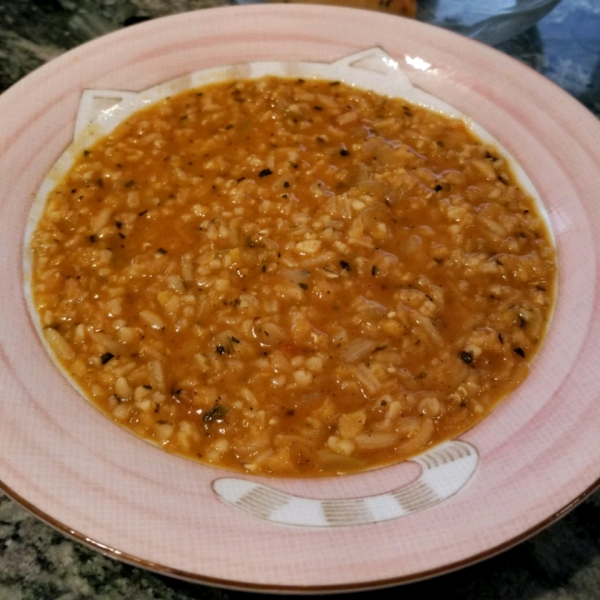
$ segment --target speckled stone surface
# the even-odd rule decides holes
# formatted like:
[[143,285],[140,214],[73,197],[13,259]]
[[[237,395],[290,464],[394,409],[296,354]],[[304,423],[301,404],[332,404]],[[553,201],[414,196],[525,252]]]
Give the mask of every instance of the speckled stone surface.
[[[0,600],[79,600],[83,599],[118,600],[251,599],[263,595],[221,590],[180,581],[123,564],[72,541],[38,520],[0,492]],[[448,600],[577,600],[600,599],[600,490],[556,523],[520,545],[484,562],[432,580],[393,589],[392,593],[408,600],[431,596]],[[7,88],[32,70],[68,49],[95,37],[148,18],[228,3],[223,0],[9,0],[0,3],[0,91]],[[600,0],[564,0],[535,27],[500,45],[499,49],[526,63],[558,84],[600,117]],[[383,598],[387,591],[368,593]]]

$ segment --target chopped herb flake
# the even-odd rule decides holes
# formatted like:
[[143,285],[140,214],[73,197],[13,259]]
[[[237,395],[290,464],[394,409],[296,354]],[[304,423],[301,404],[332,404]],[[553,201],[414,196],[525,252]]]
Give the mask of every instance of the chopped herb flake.
[[228,410],[226,406],[217,403],[214,407],[203,416],[203,421],[206,423],[218,422],[222,422]]
[[113,358],[115,357],[115,355],[109,352],[107,352],[101,356],[101,361],[103,365],[107,363]]
[[469,351],[461,351],[459,354],[459,358],[464,362],[467,364],[471,364],[474,360],[473,353]]

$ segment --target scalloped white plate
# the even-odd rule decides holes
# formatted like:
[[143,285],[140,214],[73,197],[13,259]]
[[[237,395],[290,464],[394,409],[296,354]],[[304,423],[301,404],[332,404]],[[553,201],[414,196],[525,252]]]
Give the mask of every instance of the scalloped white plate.
[[[366,11],[302,5],[268,5],[214,9],[157,20],[101,38],[71,51],[28,76],[0,97],[0,116],[5,134],[0,142],[0,175],[4,185],[0,206],[0,302],[4,308],[0,322],[0,485],[12,496],[52,525],[111,556],[154,570],[200,582],[246,589],[303,592],[361,589],[416,580],[462,566],[510,546],[549,523],[598,484],[600,413],[596,406],[600,390],[597,298],[600,224],[596,198],[600,159],[600,123],[574,100],[540,76],[492,49],[427,25]],[[401,70],[393,85],[413,86],[466,114],[499,141],[523,168],[544,202],[559,250],[559,294],[553,324],[529,378],[492,416],[457,440],[413,461],[363,474],[321,480],[283,480],[238,476],[169,455],[121,430],[80,397],[50,359],[36,333],[24,297],[23,242],[34,198],[50,169],[95,112],[93,89],[126,92],[115,110],[134,107],[145,91],[175,79],[189,87],[191,73],[215,68],[226,77],[250,75],[249,62],[291,62],[290,73],[300,62],[349,64],[342,59],[372,48],[383,49],[378,62]],[[105,114],[91,128],[111,121]]]

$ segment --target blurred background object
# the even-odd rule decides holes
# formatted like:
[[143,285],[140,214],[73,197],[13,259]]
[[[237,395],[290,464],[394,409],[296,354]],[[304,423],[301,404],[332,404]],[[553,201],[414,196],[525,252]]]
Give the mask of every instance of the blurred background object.
[[[375,10],[406,17],[415,18],[417,11],[417,0],[272,0],[270,1],[287,3],[296,2],[315,4],[321,4],[343,6],[366,9]],[[247,3],[252,3],[252,1],[245,2],[239,1],[240,4]]]
[[492,2],[487,2],[480,0],[418,0],[417,18],[422,21],[443,27],[465,35],[491,45],[496,45],[519,34],[532,26],[553,9],[562,0],[496,0]]
[[519,34],[534,25],[562,1],[559,0],[403,0],[236,0],[238,4],[247,4],[267,2],[296,2],[318,4],[327,4],[376,10],[409,17],[415,17],[419,20],[457,32],[490,45],[497,45]]

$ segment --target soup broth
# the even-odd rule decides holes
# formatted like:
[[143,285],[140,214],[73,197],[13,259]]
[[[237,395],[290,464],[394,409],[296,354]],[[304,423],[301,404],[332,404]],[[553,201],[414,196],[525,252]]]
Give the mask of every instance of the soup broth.
[[521,188],[501,153],[477,139],[464,123],[407,103],[335,82],[270,78],[224,82],[167,98],[131,116],[104,139],[85,150],[52,194],[32,240],[34,301],[46,341],[79,388],[112,420],[173,453],[242,472],[283,476],[320,476],[354,472],[400,461],[467,430],[485,416],[525,378],[544,335],[552,311],[556,271],[555,251],[544,221],[531,198]]

